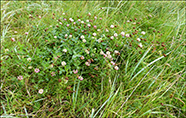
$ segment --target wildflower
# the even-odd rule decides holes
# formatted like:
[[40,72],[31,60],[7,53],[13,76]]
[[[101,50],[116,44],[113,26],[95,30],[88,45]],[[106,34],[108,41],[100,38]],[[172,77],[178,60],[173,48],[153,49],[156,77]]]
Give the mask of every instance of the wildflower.
[[5,49],[5,52],[8,52],[9,50],[10,49]]
[[117,37],[119,35],[116,33],[114,33],[114,36]]
[[85,44],[86,40],[85,39],[82,40]]
[[96,15],[94,18],[95,19],[97,19]]
[[90,66],[90,63],[89,62],[85,62],[85,65]]
[[80,59],[83,60],[84,58],[84,56],[81,56]]
[[76,23],[77,22],[72,23],[75,25]]
[[121,35],[124,36],[125,34],[125,32],[121,32]]
[[28,60],[30,63],[31,59],[32,58],[27,58],[27,62]]
[[109,55],[110,55],[110,51],[107,51],[106,54]]
[[102,20],[102,18],[99,19]]
[[89,11],[88,15],[91,16],[91,13]]
[[65,21],[68,19],[64,18]]
[[101,36],[105,37],[105,34],[104,34]]
[[17,32],[18,31],[14,31],[15,35]]
[[96,33],[93,33],[93,36],[96,36]]
[[35,71],[37,73],[41,70],[37,69],[39,68],[35,68],[34,72]]
[[100,54],[103,55],[104,55],[104,52],[101,50]]
[[58,36],[54,36],[55,40],[57,37]]
[[137,41],[141,41],[141,39],[139,38],[137,38]]
[[11,42],[12,40],[14,43],[15,39],[16,38],[11,38]]
[[29,66],[28,69],[32,69],[32,66]]
[[110,28],[114,28],[114,25],[111,25]]
[[109,59],[112,59],[112,56],[111,55],[107,55],[108,60]]
[[89,51],[87,50],[84,51],[88,54],[89,54]]
[[107,57],[107,55],[105,54],[102,55],[105,57]]
[[128,23],[131,21],[127,20]]
[[66,64],[65,60],[64,62],[63,60],[61,63],[62,66],[65,66]]
[[142,48],[142,44],[141,42],[138,46],[141,48]]
[[96,25],[93,26],[95,30],[97,27]]
[[111,61],[111,64],[114,65],[115,65],[115,62]]
[[79,22],[82,20],[78,19],[78,23]]
[[71,18],[68,19],[72,22],[75,21]]
[[114,53],[117,54],[120,52],[116,50],[115,49]]
[[136,22],[134,22],[133,25],[136,25]]
[[79,38],[84,39],[85,37],[83,35]]
[[81,21],[82,25],[84,22],[85,21]]
[[65,34],[65,37],[69,36],[67,35],[69,34]]
[[40,19],[43,17],[39,16]]
[[60,22],[58,23],[62,25],[62,22]]
[[67,24],[67,27],[69,27],[69,24]]
[[110,39],[113,40],[114,38],[114,36],[111,36]]
[[66,54],[67,50],[68,49],[63,49],[63,53],[64,51]]
[[107,32],[109,32],[109,30],[107,29],[104,30]]
[[73,70],[74,74],[77,74],[78,72],[77,68],[76,70]]
[[80,76],[77,78],[80,79],[82,81],[84,79],[82,78],[84,77]]
[[96,30],[99,32],[102,30],[98,29]]
[[131,35],[127,34],[126,33],[126,37],[129,37]]
[[38,93],[41,94],[45,91],[43,89],[39,89]]
[[24,77],[20,75],[16,78],[19,78],[17,79],[21,81],[23,78]]
[[89,20],[86,20],[86,22],[89,22]]
[[145,35],[145,32],[143,31],[140,33],[143,35]]
[[25,32],[25,35],[28,35],[28,32]]
[[52,69],[54,65],[52,64],[50,66]]
[[102,38],[99,38],[98,40],[99,44],[102,40]]
[[51,72],[51,76],[55,76],[56,75],[55,72]]
[[65,13],[62,14],[65,15]]
[[91,25],[89,24],[86,25],[89,27],[91,27]]
[[114,69],[117,70],[120,68],[117,66],[115,66]]
[[69,38],[72,38],[72,35],[69,35]]

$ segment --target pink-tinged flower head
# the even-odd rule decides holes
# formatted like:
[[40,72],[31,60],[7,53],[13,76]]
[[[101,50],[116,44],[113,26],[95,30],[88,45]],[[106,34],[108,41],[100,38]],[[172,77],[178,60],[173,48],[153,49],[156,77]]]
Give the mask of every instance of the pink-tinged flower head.
[[77,78],[80,79],[82,81],[84,79],[82,78],[84,77],[80,76]]
[[143,35],[145,35],[145,32],[143,31],[140,33]]
[[90,63],[89,62],[85,62],[86,67],[87,66],[90,66]]
[[25,32],[25,35],[28,35],[28,32]]
[[131,35],[127,34],[126,33],[126,37],[129,37]]
[[20,79],[20,82],[23,78],[23,75],[22,77],[21,75],[17,77],[19,81]]
[[67,27],[69,27],[69,24],[67,24]]
[[137,41],[140,42],[142,40],[139,38],[137,38]]
[[91,25],[89,24],[86,25],[89,27],[91,27]]
[[84,58],[84,56],[81,56],[80,59],[83,60]]
[[12,40],[14,43],[15,39],[16,38],[11,38],[11,42]]
[[77,22],[72,23],[75,25],[76,23]]
[[43,89],[39,89],[38,93],[41,94],[45,91]]
[[115,65],[115,62],[111,61],[111,64],[114,65]]
[[95,19],[97,19],[96,15],[94,18]]
[[58,23],[62,25],[62,22],[60,22]]
[[110,39],[113,40],[114,38],[114,36],[111,36]]
[[116,33],[114,33],[114,36],[117,37],[119,35]]
[[102,20],[102,18],[99,19]]
[[121,32],[121,35],[124,36],[125,34],[125,32]]
[[92,26],[95,28],[93,29],[97,29],[97,26],[96,25]]
[[76,70],[73,70],[74,74],[77,74],[78,72],[77,68]]
[[35,71],[37,73],[41,70],[37,69],[39,68],[35,68],[34,72]]
[[65,21],[68,19],[64,18]]
[[78,19],[78,23],[79,22],[82,20]]
[[141,49],[142,47],[142,43],[139,43],[138,47],[139,46]]
[[104,30],[107,32],[109,32],[109,30],[107,29]]
[[93,36],[96,36],[96,33],[93,33]]
[[112,25],[109,27],[113,29],[114,27],[114,25]]
[[51,76],[55,76],[56,75],[55,72],[51,72]]
[[119,67],[117,66],[114,67],[115,70],[119,70]]

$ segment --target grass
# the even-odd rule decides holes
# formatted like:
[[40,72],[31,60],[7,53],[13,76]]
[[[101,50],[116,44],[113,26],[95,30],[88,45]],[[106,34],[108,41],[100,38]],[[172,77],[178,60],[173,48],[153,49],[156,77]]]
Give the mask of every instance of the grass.
[[[185,50],[186,43],[185,38],[185,2],[181,2],[134,1],[129,2],[127,1],[89,1],[59,1],[42,2],[37,1],[33,2],[29,1],[1,1],[1,88],[1,106],[0,111],[1,117],[89,117],[93,118],[102,117],[165,117],[176,117],[181,118],[185,117],[186,109],[185,87],[186,83],[185,78],[186,73]],[[18,75],[26,71],[27,63],[20,63],[23,55],[29,55],[33,58],[40,59],[36,56],[41,47],[38,47],[45,33],[43,30],[57,24],[57,19],[52,19],[53,15],[57,18],[61,16],[63,11],[70,17],[76,18],[78,16],[87,17],[87,13],[91,12],[91,14],[104,18],[99,21],[99,27],[105,29],[105,26],[109,27],[113,24],[117,25],[117,31],[120,32],[122,31],[129,32],[133,30],[131,25],[126,24],[127,20],[136,18],[141,24],[134,26],[138,29],[147,33],[147,44],[154,42],[155,45],[159,43],[165,42],[167,50],[163,50],[161,46],[147,46],[147,50],[140,50],[130,49],[123,46],[121,55],[117,58],[121,68],[117,71],[113,71],[106,72],[102,69],[100,73],[107,73],[107,76],[101,75],[95,83],[90,83],[90,81],[86,84],[76,79],[72,84],[70,93],[66,88],[66,84],[56,81],[50,80],[48,83],[46,79],[40,84],[32,84],[32,78],[37,77],[25,72],[24,81],[16,81]],[[113,47],[117,44],[122,44],[122,39],[114,42]],[[38,94],[39,88],[44,88],[44,94]],[[11,53],[5,53],[5,49],[10,49]],[[14,42],[10,41],[13,36],[17,40]],[[34,19],[28,17],[31,13]],[[30,34],[25,35],[25,31]],[[17,65],[22,68],[17,69]],[[143,52],[140,55],[138,51]],[[35,27],[34,31],[31,27]],[[15,58],[11,60],[11,56]]]

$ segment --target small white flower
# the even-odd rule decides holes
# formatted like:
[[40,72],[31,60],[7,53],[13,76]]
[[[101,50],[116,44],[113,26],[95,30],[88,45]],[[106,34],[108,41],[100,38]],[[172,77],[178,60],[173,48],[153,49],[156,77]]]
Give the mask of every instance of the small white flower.
[[101,36],[105,37],[105,34],[104,34]]
[[140,33],[143,35],[145,35],[145,32],[143,31]]
[[115,70],[119,70],[119,67],[117,66],[114,67]]
[[141,48],[142,48],[142,44],[141,42],[138,46]]
[[120,52],[116,50],[115,49],[114,53],[117,54]]
[[82,21],[80,20],[82,19],[78,19],[78,22]]
[[136,22],[134,22],[133,25],[136,25]]
[[28,35],[28,32],[25,32],[25,35]]
[[65,63],[67,62],[63,61],[61,62],[62,66],[65,66],[67,64]]
[[107,55],[107,58],[111,59],[113,57],[111,55]]
[[114,33],[114,36],[117,37],[119,35],[116,33]]
[[72,38],[72,35],[69,35],[69,38]]
[[125,32],[121,32],[121,35],[124,36],[125,34]]
[[82,25],[84,22],[85,21],[81,21]]
[[91,25],[89,24],[86,25],[89,27],[91,27]]
[[67,24],[67,27],[69,27],[69,24]]
[[95,19],[97,19],[96,15],[94,18]]
[[137,38],[137,41],[141,41],[141,39],[139,38]]
[[98,29],[96,30],[99,32],[102,30]]
[[50,67],[53,68],[53,64],[51,64]]
[[109,55],[110,55],[110,51],[107,51],[106,54]]
[[131,21],[127,20],[128,23]]
[[80,76],[77,78],[80,79],[82,81],[84,79],[82,78],[84,77]]
[[72,23],[75,25],[76,23],[77,22]]
[[54,36],[55,40],[57,37],[58,36]]
[[32,66],[29,66],[28,69],[32,69]]
[[86,40],[85,39],[82,40],[85,44]]
[[67,50],[68,49],[63,49],[63,53],[64,51],[66,54]]
[[71,18],[68,19],[72,22],[75,21]]
[[101,50],[100,54],[103,55],[104,55],[104,52]]
[[104,30],[107,32],[109,32],[109,30],[107,29]]
[[62,22],[60,22],[58,23],[62,25]]
[[89,22],[89,20],[86,20],[86,22]]
[[98,40],[99,44],[102,40],[102,38],[99,38]]
[[85,65],[90,66],[90,63],[89,62],[85,62]]
[[65,13],[62,14],[65,15]]
[[90,11],[88,14],[89,15],[91,15]]
[[131,35],[127,34],[126,33],[126,37],[129,37]]
[[114,65],[115,65],[115,62],[111,61],[111,64]]
[[14,33],[17,33],[17,31],[14,31]]
[[40,19],[43,17],[39,16]]
[[93,36],[96,36],[96,33],[93,33]]
[[38,93],[41,94],[45,91],[43,89],[39,89]]
[[9,50],[10,49],[5,49],[5,52],[8,52]]
[[110,39],[113,40],[114,38],[114,36],[111,36]]
[[84,51],[88,54],[91,53],[87,50]]
[[110,28],[114,28],[114,25],[111,25]]
[[83,35],[79,38],[84,39],[85,37]]
[[67,35],[69,34],[65,34],[65,37],[69,36]]
[[27,61],[31,61],[31,58],[27,58]]

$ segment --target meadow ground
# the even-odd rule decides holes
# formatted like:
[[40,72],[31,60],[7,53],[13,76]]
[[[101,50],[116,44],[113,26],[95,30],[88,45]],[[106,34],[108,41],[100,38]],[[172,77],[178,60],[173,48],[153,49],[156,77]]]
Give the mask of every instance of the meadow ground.
[[147,1],[109,1],[111,2],[92,1],[88,2],[84,1],[68,1],[64,2],[50,1],[51,2],[37,1],[33,2],[29,1],[1,1],[1,62],[0,111],[1,117],[39,117],[43,118],[48,117],[76,117],[80,118],[87,117],[95,118],[99,117],[108,118],[119,117],[123,118],[128,117],[164,117],[168,118],[176,117],[181,118],[186,117],[186,99],[185,90],[186,82],[185,77],[186,73],[185,50],[186,43],[185,36],[185,2],[178,2],[174,1],[170,2]]

